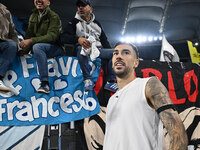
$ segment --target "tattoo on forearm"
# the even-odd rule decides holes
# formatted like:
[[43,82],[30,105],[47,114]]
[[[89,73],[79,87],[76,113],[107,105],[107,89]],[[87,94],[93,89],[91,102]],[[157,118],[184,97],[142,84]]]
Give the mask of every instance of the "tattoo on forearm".
[[182,150],[186,149],[187,143],[187,139],[182,138],[184,137],[187,138],[186,134],[185,136],[185,131],[184,127],[179,119],[180,118],[176,118],[177,113],[172,111],[172,112],[165,111],[160,114],[160,118],[162,118],[162,121],[165,122],[165,127],[167,130],[170,136],[170,150]]

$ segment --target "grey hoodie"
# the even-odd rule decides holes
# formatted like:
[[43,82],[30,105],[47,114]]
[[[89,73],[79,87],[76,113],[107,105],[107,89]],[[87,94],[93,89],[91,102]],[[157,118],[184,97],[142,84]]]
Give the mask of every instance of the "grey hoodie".
[[109,43],[101,25],[95,18],[94,14],[92,12],[91,16],[91,20],[88,22],[84,21],[77,12],[75,16],[75,17],[69,21],[67,25],[64,29],[62,34],[61,35],[61,42],[64,44],[74,44],[74,45],[78,44],[78,39],[79,37],[83,37],[88,38],[89,36],[93,36],[95,38],[96,42],[96,46],[99,47],[107,48],[111,48],[110,44]]
[[100,28],[102,27],[98,26],[98,24],[94,22],[95,18],[95,16],[92,12],[91,15],[91,20],[88,22],[87,22],[81,18],[79,14],[77,13],[76,12],[75,18],[79,20],[80,20],[80,22],[76,24],[76,35],[79,37],[83,37],[88,38],[89,36],[93,36],[96,40],[96,46],[98,47],[102,47],[100,40],[100,38],[99,38],[101,34],[102,29]]

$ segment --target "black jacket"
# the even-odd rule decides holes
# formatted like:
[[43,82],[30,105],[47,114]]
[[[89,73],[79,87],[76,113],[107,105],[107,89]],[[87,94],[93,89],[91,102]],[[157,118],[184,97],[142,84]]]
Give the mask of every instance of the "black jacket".
[[83,37],[87,38],[90,36],[94,36],[96,40],[96,46],[99,47],[107,48],[111,48],[111,47],[103,30],[101,25],[95,18],[94,14],[91,14],[92,18],[89,22],[84,21],[79,15],[77,12],[75,17],[70,21],[69,21],[67,25],[64,29],[62,34],[61,35],[61,42],[64,44],[76,44],[78,43],[78,39],[79,37]]

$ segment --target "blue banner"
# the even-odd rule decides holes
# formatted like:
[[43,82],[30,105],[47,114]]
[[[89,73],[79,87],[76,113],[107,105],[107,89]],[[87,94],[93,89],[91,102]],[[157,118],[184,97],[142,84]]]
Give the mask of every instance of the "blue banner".
[[[26,55],[25,57],[17,57],[15,61],[6,75],[4,79],[4,83],[11,89],[11,92],[0,92],[0,126],[35,125],[39,125],[56,124],[78,120],[91,116],[98,113],[100,111],[100,107],[94,90],[89,92],[84,92],[84,86],[82,73],[76,57],[68,57],[66,56],[53,58],[48,60],[49,81],[50,85],[50,94],[41,94],[37,93],[37,88],[38,90],[40,84],[38,68],[34,58],[30,55]],[[90,61],[89,63],[93,81],[96,82],[99,75],[101,64],[100,58],[92,62]]]

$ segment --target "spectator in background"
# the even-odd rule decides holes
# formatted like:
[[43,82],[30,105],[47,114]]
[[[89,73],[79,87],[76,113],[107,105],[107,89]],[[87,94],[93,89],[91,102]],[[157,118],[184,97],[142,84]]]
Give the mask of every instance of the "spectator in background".
[[104,88],[111,91],[115,92],[117,90],[117,86],[115,82],[114,84],[115,79],[115,75],[112,69],[112,54],[113,50],[110,45],[100,23],[95,19],[95,15],[92,12],[92,8],[91,4],[89,0],[77,0],[76,4],[77,8],[77,12],[75,16],[68,24],[64,29],[64,30],[61,36],[61,42],[65,44],[73,44],[77,46],[75,51],[81,68],[83,73],[84,80],[85,86],[85,91],[93,90],[93,88],[95,85],[91,79],[90,69],[89,68],[88,61],[88,57],[90,57],[92,61],[96,58],[98,57],[109,60],[108,61],[108,74],[107,81],[108,81]]
[[31,15],[29,19],[29,23],[28,28],[26,32],[25,38],[19,45],[22,49],[19,53],[19,55],[23,55],[27,53],[32,49],[33,55],[35,58],[38,65],[41,83],[40,88],[36,91],[39,93],[43,93],[48,94],[50,91],[49,83],[48,78],[48,69],[47,58],[52,58],[60,55],[64,55],[64,51],[59,40],[59,38],[61,31],[61,21],[59,17],[55,12],[51,10],[49,6],[50,4],[50,0],[34,0],[34,3],[36,8],[33,10]]
[[2,4],[0,2],[0,54],[1,52],[0,61],[0,91],[10,92],[9,91],[11,90],[4,84],[3,79],[7,71],[14,60],[15,60],[18,49],[18,40],[17,33],[15,29],[10,11]]

